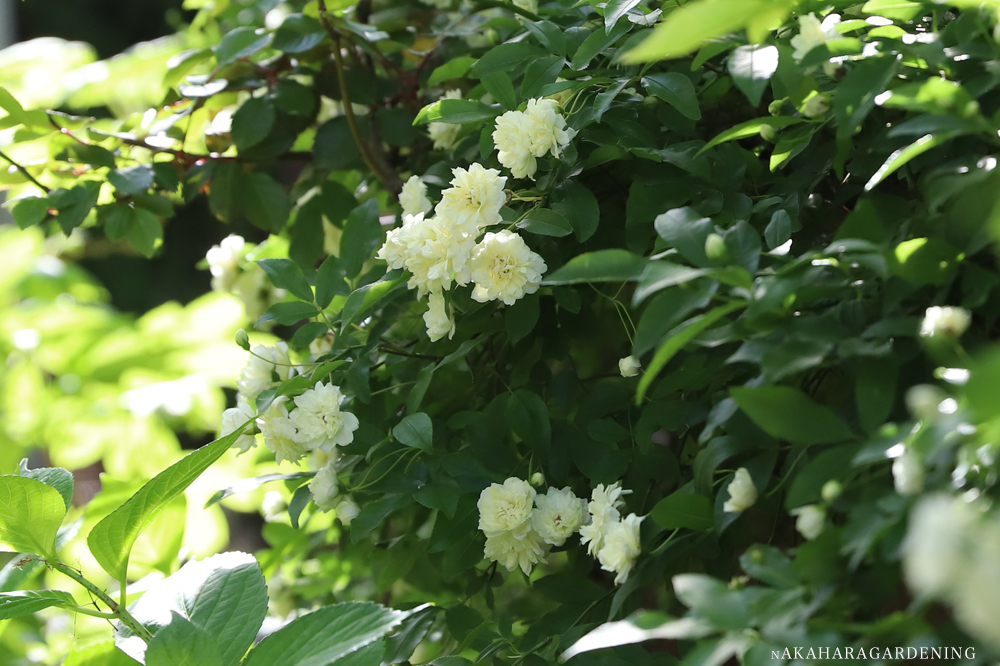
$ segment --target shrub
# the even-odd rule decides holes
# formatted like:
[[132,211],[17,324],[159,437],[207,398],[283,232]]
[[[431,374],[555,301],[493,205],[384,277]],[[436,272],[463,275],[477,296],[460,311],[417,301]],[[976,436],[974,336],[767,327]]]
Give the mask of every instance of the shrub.
[[[657,9],[635,0],[600,3],[475,1],[319,3],[202,3],[166,68],[162,102],[130,114],[113,89],[84,97],[118,114],[97,119],[26,108],[0,89],[11,213],[20,228],[111,241],[147,256],[172,252],[161,236],[176,207],[206,196],[212,214],[225,221],[249,220],[267,241],[222,240],[207,256],[215,290],[236,295],[253,327],[276,338],[235,332],[248,357],[218,439],[172,464],[131,495],[112,496],[100,509],[72,507],[72,475],[57,467],[0,476],[0,537],[19,558],[6,572],[40,561],[92,594],[58,592],[21,576],[0,595],[3,619],[54,607],[115,621],[118,648],[149,666],[237,664],[251,646],[267,612],[292,620],[248,651],[244,664],[492,663],[525,666],[552,663],[769,663],[827,658],[897,659],[1000,651],[996,622],[1000,520],[989,508],[996,474],[997,356],[990,343],[1000,304],[993,251],[997,182],[996,2],[672,1]],[[132,593],[129,554],[140,532],[231,448],[277,468],[219,491],[208,504],[278,481],[287,489],[266,502],[265,548],[256,558],[236,553],[162,565],[169,577]],[[81,573],[66,555],[66,517],[84,516],[90,553]],[[101,643],[73,664],[120,664],[120,653]],[[147,62],[142,78],[163,74]]]

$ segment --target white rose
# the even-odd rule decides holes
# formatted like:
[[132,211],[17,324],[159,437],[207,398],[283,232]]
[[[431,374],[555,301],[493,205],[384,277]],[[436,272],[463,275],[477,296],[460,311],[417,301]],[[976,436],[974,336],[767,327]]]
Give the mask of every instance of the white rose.
[[274,385],[279,381],[289,378],[292,370],[288,354],[288,347],[286,342],[279,342],[273,347],[258,345],[253,348],[246,364],[237,382],[238,399],[247,402],[253,401],[260,392]]
[[592,497],[588,505],[590,517],[589,523],[580,527],[581,545],[588,545],[588,554],[595,555],[602,546],[606,531],[610,525],[620,521],[620,514],[619,509],[625,505],[620,496],[629,493],[621,488],[619,481],[608,486],[600,484],[592,492]]
[[429,309],[423,314],[423,319],[427,328],[427,334],[431,341],[437,341],[447,336],[450,340],[455,333],[456,327],[454,319],[449,315],[443,294],[439,290],[429,294]]
[[432,208],[432,204],[427,196],[427,186],[419,176],[413,175],[405,182],[399,195],[399,202],[402,207],[402,211],[404,215],[414,215],[428,213]]
[[227,409],[223,412],[219,436],[223,437],[231,434],[250,419],[251,422],[233,444],[231,448],[240,448],[240,454],[245,453],[256,446],[256,441],[254,436],[255,428],[253,421],[256,415],[254,409],[246,402],[238,401],[236,407]]
[[261,505],[261,512],[266,522],[272,522],[279,518],[282,513],[287,510],[287,504],[281,494],[275,491],[266,492]]
[[725,502],[723,506],[724,511],[738,513],[743,511],[752,506],[756,501],[758,497],[758,492],[747,469],[741,466],[736,472],[733,479],[728,486],[728,491],[730,499]]
[[902,548],[902,563],[907,584],[915,593],[936,596],[951,594],[969,569],[969,558],[978,539],[976,525],[978,514],[967,502],[944,494],[935,494],[920,500],[910,513],[908,529]]
[[516,536],[514,532],[508,531],[502,532],[494,536],[488,536],[484,548],[484,556],[488,559],[497,562],[511,572],[519,567],[525,575],[529,575],[533,565],[543,560],[547,548],[543,543],[541,538],[534,530],[528,529],[522,536]]
[[344,525],[348,525],[360,514],[360,507],[350,497],[346,497],[339,502],[335,508],[336,515]]
[[318,509],[324,512],[332,510],[337,506],[339,498],[339,489],[338,480],[335,471],[333,461],[325,466],[319,469],[313,479],[309,482],[308,486],[313,495],[313,499]]
[[943,390],[936,386],[927,384],[919,384],[911,387],[905,395],[905,402],[908,409],[915,418],[922,421],[931,421],[939,415],[939,405],[949,396]]
[[812,49],[842,36],[836,26],[840,23],[840,16],[836,14],[830,14],[821,23],[815,14],[811,13],[799,17],[800,33],[791,39],[791,45],[795,50],[792,57],[800,63]]
[[217,245],[212,246],[206,254],[206,260],[209,266],[212,277],[212,289],[218,291],[230,291],[235,283],[238,274],[240,261],[245,257],[244,249],[246,242],[243,237],[236,235],[230,235],[224,239]]
[[393,241],[404,245],[403,267],[412,274],[407,285],[412,289],[417,289],[419,298],[427,293],[449,289],[452,284],[464,285],[470,282],[469,260],[475,247],[474,235],[442,218],[415,220],[398,231],[399,237],[394,236]]
[[525,295],[536,292],[547,267],[544,260],[530,249],[519,235],[509,230],[504,230],[496,233],[487,233],[481,242],[477,245],[469,263],[471,278],[476,284],[472,297],[481,303],[492,300],[501,300],[507,305],[512,305]]
[[805,100],[802,111],[804,115],[811,118],[824,115],[831,109],[830,99],[827,95],[815,92]]
[[637,376],[641,369],[641,365],[638,359],[630,355],[619,360],[618,365],[621,376],[627,378]]
[[340,404],[343,398],[340,388],[334,385],[317,382],[316,386],[293,399],[297,408],[290,413],[290,419],[298,432],[298,437],[307,450],[320,449],[328,453],[332,452],[337,446],[346,446],[353,441],[353,433],[359,426],[359,421],[353,413],[341,411]]
[[256,422],[264,438],[265,446],[273,452],[278,463],[285,461],[297,464],[309,451],[300,440],[300,436],[290,417],[284,403],[285,397],[278,397],[270,406],[265,413],[257,418]]
[[588,517],[587,502],[583,499],[576,497],[569,487],[561,489],[549,488],[546,494],[535,496],[535,508],[531,515],[532,525],[534,529],[541,537],[545,543],[555,546],[562,546],[569,537],[578,530]]
[[506,180],[497,169],[488,169],[477,163],[472,163],[467,170],[459,167],[454,169],[450,187],[442,191],[442,199],[435,208],[436,215],[469,235],[476,236],[480,228],[501,223],[502,219],[499,212],[506,202],[506,195],[504,191]]
[[565,118],[559,113],[560,105],[554,100],[545,98],[528,100],[524,113],[527,120],[526,130],[531,142],[531,153],[537,157],[541,157],[547,154],[558,157],[576,134],[576,130],[567,128]]
[[996,620],[1000,613],[1000,569],[997,565],[997,561],[1000,556],[1000,527],[995,518],[978,525],[975,546],[972,551],[972,559],[951,595],[957,623],[969,633],[990,644],[996,649],[1000,649],[1000,629]]
[[946,306],[935,306],[927,309],[921,324],[920,337],[939,338],[950,340],[957,340],[969,327],[971,320],[969,312],[963,308]]
[[530,530],[530,517],[536,492],[526,481],[512,477],[501,484],[493,484],[482,491],[477,504],[479,511],[479,529],[488,537],[494,537],[509,532],[517,538],[523,537]]
[[597,556],[603,570],[616,573],[615,584],[619,585],[626,581],[641,551],[640,540],[640,525],[645,517],[639,517],[635,514],[630,514],[624,519],[613,523],[609,525],[601,548]]
[[824,507],[817,505],[806,505],[793,510],[789,513],[797,517],[796,524],[796,529],[806,540],[812,540],[818,537],[822,532],[825,525],[826,511]]
[[528,119],[522,111],[508,111],[497,118],[492,136],[495,146],[498,151],[498,161],[504,166],[509,169],[515,178],[533,178],[537,170],[537,160],[531,149],[531,139],[528,133]]

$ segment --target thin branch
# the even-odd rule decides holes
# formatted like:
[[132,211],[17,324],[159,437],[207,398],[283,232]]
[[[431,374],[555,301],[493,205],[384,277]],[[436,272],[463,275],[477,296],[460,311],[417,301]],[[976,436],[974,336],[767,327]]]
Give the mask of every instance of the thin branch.
[[0,151],[0,158],[2,158],[8,162],[13,166],[32,183],[47,193],[51,191],[49,188],[40,182],[23,166],[15,161],[4,152]]

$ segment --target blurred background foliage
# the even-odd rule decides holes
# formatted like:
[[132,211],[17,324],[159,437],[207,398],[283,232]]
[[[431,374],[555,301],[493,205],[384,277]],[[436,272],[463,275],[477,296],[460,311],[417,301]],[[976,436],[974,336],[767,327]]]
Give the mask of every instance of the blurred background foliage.
[[[11,470],[26,456],[31,466],[54,464],[75,470],[76,488],[68,559],[90,574],[100,572],[82,538],[97,520],[139,488],[143,482],[195,448],[214,438],[222,409],[246,358],[232,343],[234,331],[248,323],[242,303],[230,295],[211,292],[209,271],[198,268],[209,248],[232,231],[256,241],[267,235],[244,222],[223,226],[200,200],[178,211],[164,232],[173,249],[151,260],[100,239],[45,237],[39,229],[22,232],[11,224],[0,224],[0,357],[0,469]],[[30,107],[48,107],[103,116],[143,109],[163,98],[163,83],[149,71],[162,71],[171,55],[197,44],[198,32],[175,33],[194,13],[183,9],[181,0],[55,0],[51,2],[12,2],[17,43],[0,52],[0,85],[12,91]],[[257,550],[263,546],[259,513],[266,490],[239,493],[206,510],[202,508],[212,494],[236,480],[275,470],[275,460],[248,455],[216,464],[143,534],[131,560],[138,570],[158,578],[175,570],[179,561],[225,550]],[[0,624],[0,666],[59,662],[76,639],[104,639],[108,625],[95,618],[60,616],[76,624],[70,627],[29,617]],[[0,570],[0,590],[16,589],[23,576],[42,576],[41,569],[18,570],[10,563]],[[66,586],[60,574],[45,572],[47,586]],[[253,340],[268,344],[274,338],[254,334]]]

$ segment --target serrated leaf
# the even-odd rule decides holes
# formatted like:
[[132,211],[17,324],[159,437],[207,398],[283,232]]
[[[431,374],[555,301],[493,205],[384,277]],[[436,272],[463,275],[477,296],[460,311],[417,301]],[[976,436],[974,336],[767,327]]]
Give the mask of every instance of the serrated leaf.
[[264,30],[245,26],[236,28],[225,34],[220,41],[213,49],[217,59],[217,66],[221,68],[241,58],[250,56],[268,45],[272,39],[272,35]]
[[150,642],[144,656],[145,666],[216,666],[220,663],[220,651],[217,644],[217,637],[210,634],[203,629],[175,614],[171,622],[157,633]]
[[268,135],[275,122],[276,115],[274,107],[270,101],[265,98],[249,98],[232,116],[231,134],[233,142],[239,150],[243,150],[259,143]]
[[108,173],[108,181],[121,193],[127,195],[133,195],[146,192],[153,185],[153,171],[151,165],[138,165],[129,167],[113,170]]
[[0,544],[10,550],[41,555],[47,558],[55,558],[56,536],[66,513],[66,504],[58,490],[38,480],[18,476],[2,475],[0,479]]
[[132,547],[139,535],[165,507],[226,452],[243,432],[244,426],[237,429],[232,433],[200,448],[169,467],[148,482],[121,506],[97,523],[88,536],[87,542],[92,554],[103,569],[119,582],[127,579],[128,560]]
[[[175,573],[156,583],[128,609],[134,618],[158,637],[170,628],[177,617],[215,638],[219,654],[213,666],[230,666],[236,664],[253,642],[267,612],[267,593],[264,577],[253,555],[239,552],[229,552],[198,560],[189,561]],[[143,650],[142,642],[123,626],[116,633],[120,647],[135,658],[141,658]]]
[[74,491],[74,478],[71,472],[63,468],[56,467],[50,468],[45,467],[32,469],[28,469],[27,465],[28,461],[26,457],[19,462],[19,475],[23,477],[37,480],[56,489],[62,497],[68,510],[72,502]]
[[313,293],[310,284],[297,264],[289,259],[279,258],[270,258],[255,261],[269,276],[271,282],[275,287],[286,290],[304,302],[309,303],[313,302]]
[[419,607],[410,611],[397,611],[367,602],[346,602],[325,607],[296,619],[266,638],[252,650],[243,664],[249,666],[326,666],[372,643],[385,635],[412,614],[425,608]]
[[76,603],[72,595],[67,592],[52,590],[43,590],[39,591],[19,591],[0,593],[0,621],[31,614],[50,607],[56,606],[75,607]]

